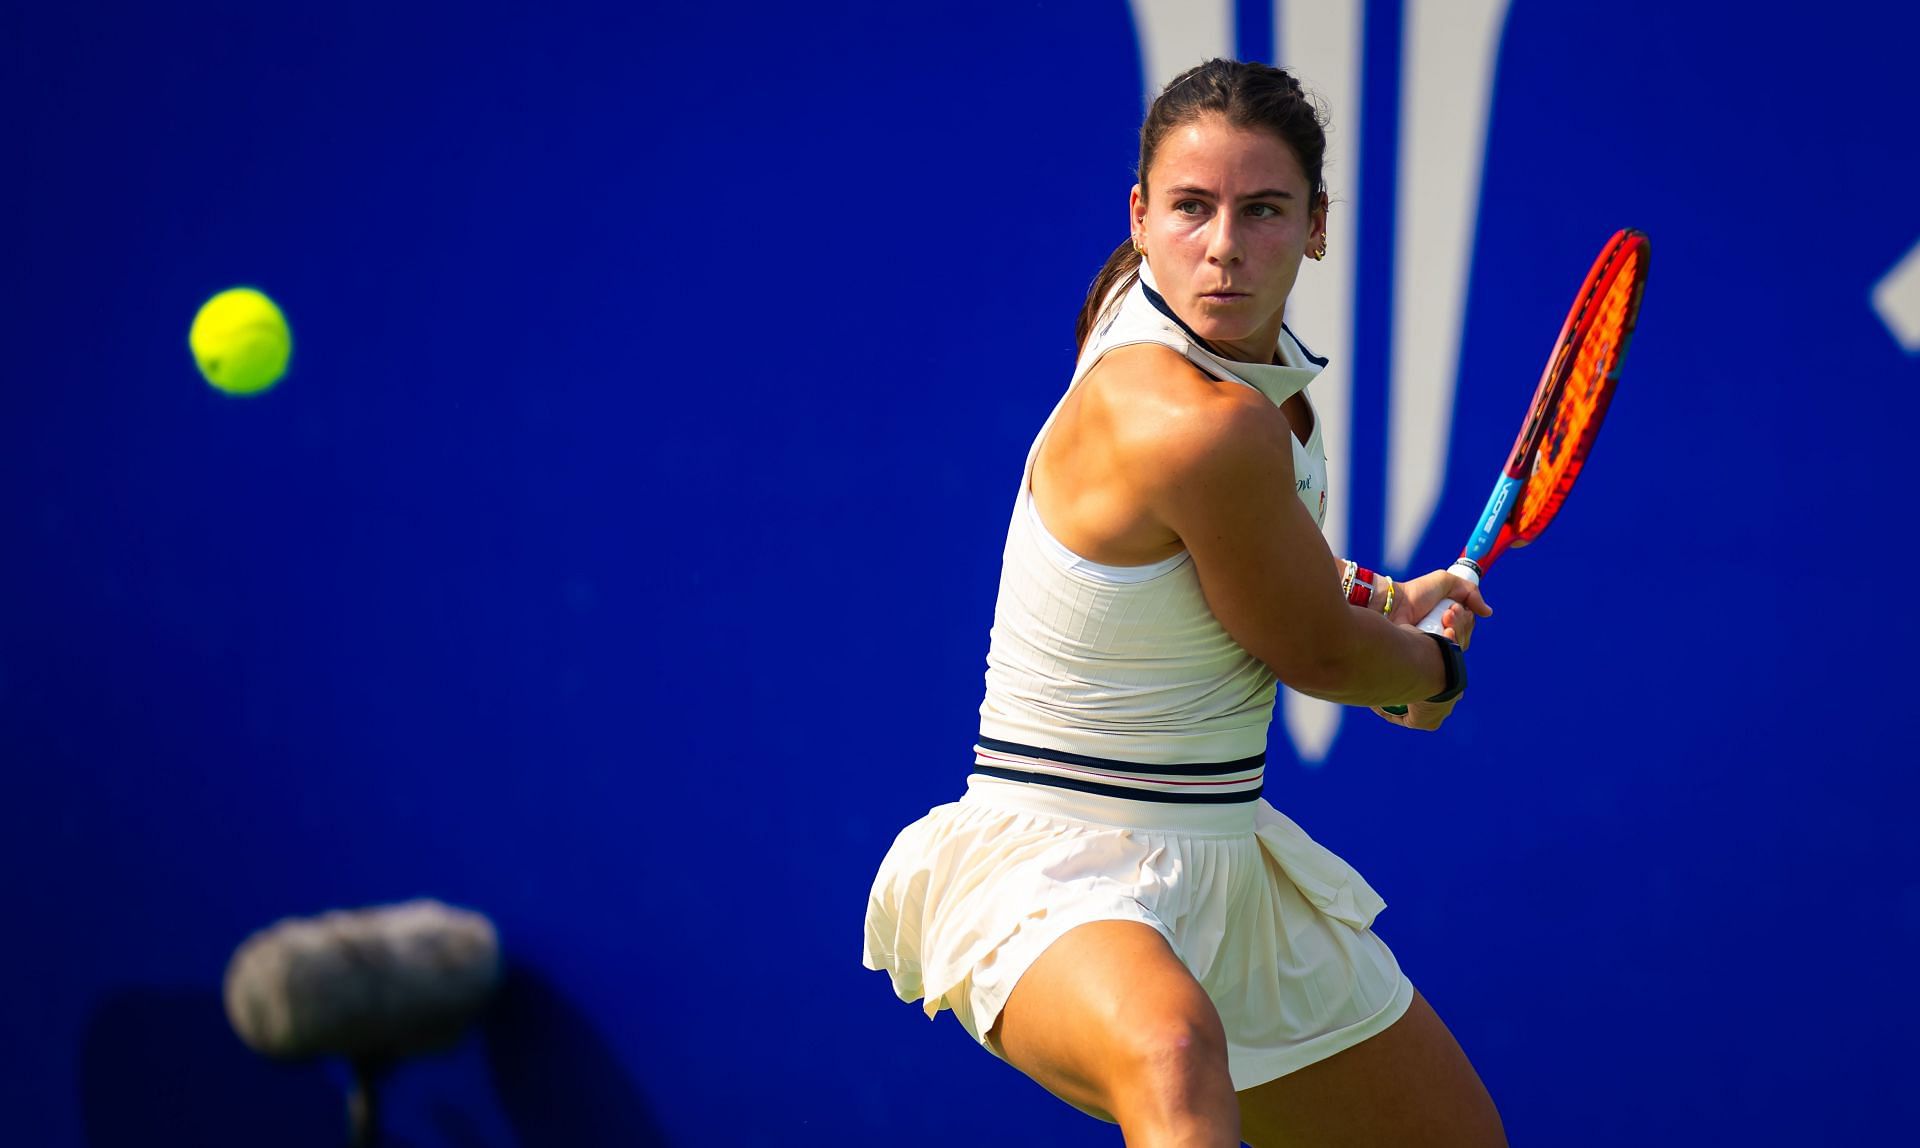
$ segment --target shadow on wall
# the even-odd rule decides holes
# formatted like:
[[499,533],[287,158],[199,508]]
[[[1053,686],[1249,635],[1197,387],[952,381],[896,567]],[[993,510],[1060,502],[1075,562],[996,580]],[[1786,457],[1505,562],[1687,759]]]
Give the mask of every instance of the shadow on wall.
[[[108,994],[94,1011],[83,1035],[78,1084],[88,1148],[150,1148],[157,1144],[193,1145],[197,1148],[341,1148],[347,1139],[342,1082],[320,1062],[284,1064],[250,1053],[229,1028],[219,992],[186,988],[125,988]],[[610,1044],[579,1008],[533,970],[511,966],[483,1022],[485,1056],[496,1097],[520,1148],[653,1148],[670,1144],[636,1086],[620,1067]],[[431,1122],[444,1143],[455,1148],[481,1148],[489,1142],[470,1115],[442,1102],[432,1106]]]
[[219,992],[210,989],[128,988],[107,995],[88,1020],[80,1055],[79,1090],[86,1141],[90,1148],[149,1148],[157,1144],[189,1144],[204,1148],[254,1148],[265,1143],[294,1148],[339,1148],[345,1137],[341,1089],[319,1064],[281,1064],[260,1059],[241,1044],[228,1026]]
[[650,1148],[669,1144],[639,1090],[622,1069],[610,1044],[588,1017],[550,983],[525,966],[511,966],[483,1023],[488,1060],[498,1100],[522,1148]]

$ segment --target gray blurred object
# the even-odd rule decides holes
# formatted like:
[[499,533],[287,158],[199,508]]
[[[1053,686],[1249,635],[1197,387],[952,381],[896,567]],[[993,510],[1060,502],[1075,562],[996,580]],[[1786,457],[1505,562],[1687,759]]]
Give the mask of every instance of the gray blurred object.
[[348,1105],[353,1145],[366,1148],[377,1142],[377,1084],[385,1070],[404,1056],[451,1046],[493,994],[501,977],[497,932],[486,916],[427,899],[393,905],[330,912],[315,918],[288,918],[251,936],[238,947],[226,970],[224,993],[227,1017],[243,1042],[260,1054],[284,1060],[338,1055],[352,1064],[356,1084]]

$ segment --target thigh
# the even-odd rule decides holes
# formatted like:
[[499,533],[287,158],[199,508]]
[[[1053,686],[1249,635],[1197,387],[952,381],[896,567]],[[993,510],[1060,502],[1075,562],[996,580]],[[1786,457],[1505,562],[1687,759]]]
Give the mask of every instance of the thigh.
[[1405,1016],[1384,1031],[1329,1058],[1239,1094],[1244,1138],[1255,1148],[1389,1148],[1403,1144],[1425,1148],[1496,1148],[1507,1143],[1494,1102],[1456,1041],[1424,998],[1416,995]]
[[1053,942],[1018,980],[987,1039],[1001,1056],[1060,1098],[1102,1120],[1117,1121],[1110,1088],[1134,1067],[1129,1060],[1148,1034],[1190,1032],[1217,1054],[1219,1074],[1226,1074],[1225,1037],[1212,1002],[1159,932],[1147,925],[1132,921],[1098,921],[1075,927]]

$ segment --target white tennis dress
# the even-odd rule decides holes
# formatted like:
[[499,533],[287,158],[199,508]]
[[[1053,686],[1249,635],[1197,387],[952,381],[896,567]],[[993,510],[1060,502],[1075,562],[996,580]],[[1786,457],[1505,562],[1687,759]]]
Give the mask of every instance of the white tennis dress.
[[[937,807],[898,835],[872,886],[866,919],[865,964],[888,972],[902,1000],[924,999],[928,1016],[949,1007],[983,1046],[1017,980],[1051,942],[1076,925],[1105,920],[1137,921],[1160,932],[1210,996],[1225,1025],[1233,1087],[1246,1089],[1324,1058],[1388,1027],[1407,1010],[1414,990],[1369,924],[1385,904],[1359,874],[1259,797],[1275,690],[1274,675],[1228,636],[1207,607],[1188,553],[1144,567],[1108,567],[1080,558],[1050,535],[1031,498],[1032,467],[1058,405],[1031,447],[1008,531],[972,776],[961,800]],[[1275,366],[1221,359],[1172,314],[1144,266],[1140,279],[1107,308],[1081,354],[1069,391],[1115,347],[1148,342],[1170,346],[1212,377],[1253,385],[1277,404],[1302,391],[1324,364],[1284,331]],[[1306,445],[1293,441],[1298,494],[1319,522],[1325,517],[1325,457],[1318,417]]]

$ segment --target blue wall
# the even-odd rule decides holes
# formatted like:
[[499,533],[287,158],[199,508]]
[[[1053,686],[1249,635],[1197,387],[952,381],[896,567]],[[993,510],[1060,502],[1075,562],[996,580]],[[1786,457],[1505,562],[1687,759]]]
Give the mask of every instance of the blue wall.
[[[0,1091],[9,1145],[336,1143],[338,1080],[252,1060],[225,1030],[216,994],[232,946],[277,916],[430,893],[492,914],[517,970],[484,1034],[394,1077],[388,1115],[401,1143],[424,1145],[1115,1143],[858,967],[865,882],[897,827],[959,791],[966,769],[1005,512],[1025,444],[1066,379],[1078,295],[1122,230],[1142,82],[1124,3],[575,6],[549,15],[458,6],[196,4],[187,12],[73,2],[0,13],[0,151],[9,161],[0,422],[0,862],[8,875]],[[1565,523],[1495,574],[1468,701],[1438,738],[1351,718],[1325,765],[1295,764],[1277,735],[1268,796],[1363,870],[1393,904],[1378,927],[1472,1054],[1520,1144],[1885,1142],[1917,1120],[1906,982],[1920,938],[1909,655],[1920,635],[1901,595],[1914,512],[1903,482],[1920,367],[1867,306],[1867,291],[1920,237],[1910,86],[1920,15],[1912,6],[1752,4],[1736,18],[1648,0],[1583,12],[1519,0],[1500,53],[1448,486],[1416,567],[1442,565],[1473,516],[1584,261],[1617,225],[1647,228],[1657,257],[1625,388]],[[199,301],[237,282],[273,292],[295,324],[293,373],[259,400],[224,399],[196,378],[183,338]],[[1364,231],[1356,389],[1354,552],[1379,550],[1389,227]],[[1390,203],[1391,115],[1368,122],[1369,194]],[[1392,54],[1399,4],[1367,5],[1369,56]],[[1392,68],[1368,72],[1371,107],[1392,108]]]

